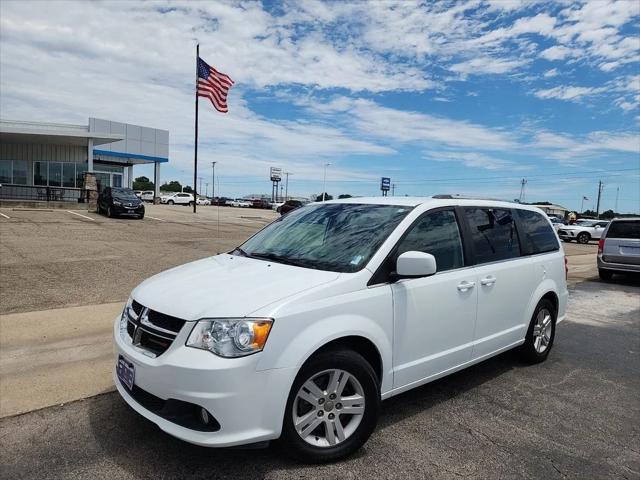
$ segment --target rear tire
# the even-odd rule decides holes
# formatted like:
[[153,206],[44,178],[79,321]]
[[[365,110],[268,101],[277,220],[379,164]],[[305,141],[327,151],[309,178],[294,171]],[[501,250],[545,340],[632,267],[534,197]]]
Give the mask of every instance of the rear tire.
[[584,231],[577,236],[577,242],[581,244],[588,244],[590,240],[590,235]]
[[[347,456],[359,449],[367,440],[375,429],[380,409],[380,389],[377,375],[369,363],[358,353],[348,350],[338,350],[319,353],[310,358],[301,368],[292,386],[286,406],[280,442],[286,452],[298,460],[308,463],[321,463],[334,461]],[[298,423],[297,429],[295,424],[296,418]],[[306,386],[314,387],[313,391]],[[356,412],[351,414],[346,411]]]
[[543,298],[538,304],[535,309],[526,335],[524,344],[520,348],[520,353],[523,360],[532,364],[543,362],[548,356],[552,348],[555,336],[557,313],[555,306],[549,299]]
[[612,271],[603,269],[598,269],[599,278],[604,281],[608,281],[612,279],[613,273]]

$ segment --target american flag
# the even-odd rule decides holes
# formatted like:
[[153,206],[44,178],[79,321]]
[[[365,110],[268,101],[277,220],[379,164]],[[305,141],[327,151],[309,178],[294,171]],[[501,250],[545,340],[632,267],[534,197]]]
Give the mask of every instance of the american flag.
[[228,112],[227,99],[228,90],[233,86],[234,82],[229,76],[216,70],[199,57],[198,59],[198,68],[197,91],[198,96],[209,98],[216,110],[223,113]]

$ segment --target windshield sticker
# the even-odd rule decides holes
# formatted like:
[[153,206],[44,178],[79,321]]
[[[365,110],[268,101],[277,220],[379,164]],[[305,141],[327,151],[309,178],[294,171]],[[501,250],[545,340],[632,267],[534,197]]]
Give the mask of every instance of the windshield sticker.
[[352,265],[357,265],[362,261],[363,257],[362,255],[358,255],[349,263]]

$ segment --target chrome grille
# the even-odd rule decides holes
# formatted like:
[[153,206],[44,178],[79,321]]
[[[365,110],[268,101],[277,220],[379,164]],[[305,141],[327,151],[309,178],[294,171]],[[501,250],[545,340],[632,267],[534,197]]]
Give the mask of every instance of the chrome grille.
[[170,316],[147,308],[134,300],[126,312],[127,320],[127,333],[133,345],[151,354],[156,357],[165,352],[170,346],[185,323],[185,320]]

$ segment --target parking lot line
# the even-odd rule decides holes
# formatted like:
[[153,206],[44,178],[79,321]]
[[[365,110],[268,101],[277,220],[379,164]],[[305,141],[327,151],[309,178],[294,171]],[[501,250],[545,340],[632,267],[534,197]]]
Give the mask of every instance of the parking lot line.
[[1,216],[7,219],[9,219],[11,218],[7,215],[1,212],[0,211],[0,216]]
[[163,222],[165,222],[165,220],[158,218],[147,215],[146,214],[146,218],[149,218]]
[[71,214],[76,215],[89,220],[94,221],[96,220],[92,218],[78,213],[77,212],[69,211],[67,210],[66,212]]

